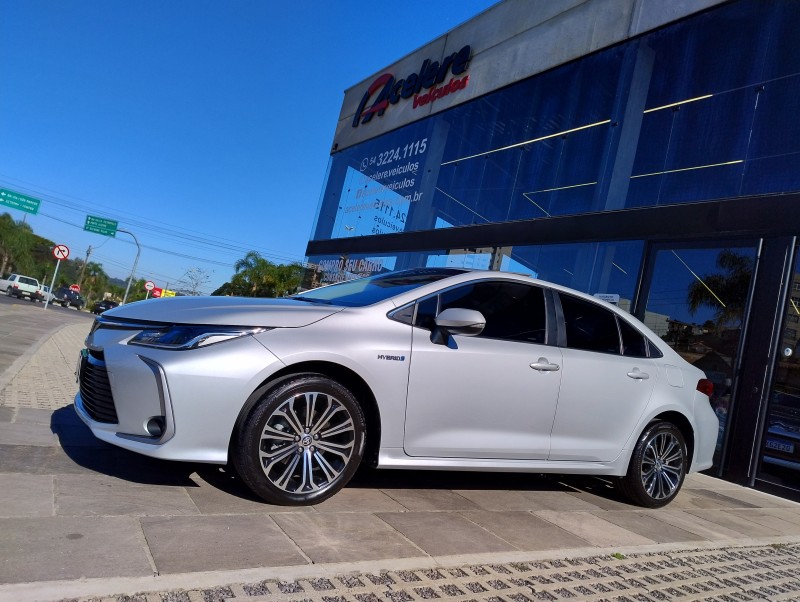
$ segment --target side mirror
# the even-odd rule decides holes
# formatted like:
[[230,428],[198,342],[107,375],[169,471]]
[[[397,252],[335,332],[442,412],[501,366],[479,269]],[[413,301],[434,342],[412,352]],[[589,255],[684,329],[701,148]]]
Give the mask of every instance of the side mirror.
[[450,335],[457,334],[467,336],[476,336],[480,334],[485,327],[486,321],[483,315],[479,311],[460,308],[448,308],[439,314],[435,319],[436,326],[432,338],[433,343],[445,344],[445,335]]

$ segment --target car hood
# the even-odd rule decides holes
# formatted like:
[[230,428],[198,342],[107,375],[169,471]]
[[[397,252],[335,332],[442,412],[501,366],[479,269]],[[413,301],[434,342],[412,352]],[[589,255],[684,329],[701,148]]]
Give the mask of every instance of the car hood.
[[343,310],[341,306],[318,305],[291,299],[273,299],[234,297],[191,297],[187,296],[140,301],[120,306],[103,312],[103,319],[120,319],[166,323],[295,328],[308,325]]

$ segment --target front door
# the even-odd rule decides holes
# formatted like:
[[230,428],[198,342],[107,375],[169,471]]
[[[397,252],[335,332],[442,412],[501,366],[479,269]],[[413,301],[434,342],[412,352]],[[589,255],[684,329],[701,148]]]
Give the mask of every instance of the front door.
[[[510,281],[471,283],[455,287],[419,302],[413,333],[404,446],[405,452],[411,456],[507,459],[548,459],[551,433],[561,379],[561,353],[558,347],[546,345],[547,327],[544,293],[541,287]],[[433,318],[449,307],[458,307],[480,311],[486,319],[486,327],[478,337],[454,336],[443,342],[432,342]]]

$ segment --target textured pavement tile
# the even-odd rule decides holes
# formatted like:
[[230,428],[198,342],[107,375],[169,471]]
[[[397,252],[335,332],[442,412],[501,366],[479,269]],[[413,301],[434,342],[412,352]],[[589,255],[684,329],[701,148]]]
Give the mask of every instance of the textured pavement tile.
[[278,525],[303,551],[315,563],[324,563],[375,560],[391,558],[403,558],[423,556],[423,552],[410,543],[387,524],[375,516],[356,513],[285,513],[269,515]]
[[[454,492],[474,503],[478,509],[493,511],[531,511],[545,509],[550,508],[537,501],[537,496],[545,492],[538,491],[534,492],[514,490],[507,491],[489,490],[454,490]],[[557,495],[568,495],[563,492],[558,492]]]
[[696,490],[695,493],[699,496],[707,498],[711,500],[719,502],[723,507],[730,508],[750,508],[757,507],[758,504],[738,499],[729,495],[727,491]]
[[[679,494],[669,505],[669,507],[683,510],[702,509],[714,509],[723,510],[730,507],[730,501],[717,497],[715,498],[708,495],[703,495],[703,490],[696,489],[690,490],[683,488]],[[707,491],[704,493],[711,493]]]
[[212,472],[214,468],[209,467],[203,470],[201,474],[196,473],[190,476],[194,486],[185,488],[188,494],[201,514],[260,514],[284,512],[314,512],[312,507],[275,506],[267,503],[256,496],[239,480],[221,471],[216,475]]
[[16,412],[16,408],[4,406],[0,406],[0,422],[13,422]]
[[406,513],[381,513],[376,516],[386,522],[427,553],[433,556],[514,551],[513,546],[468,520],[460,514],[451,512],[408,512]]
[[543,519],[528,512],[512,511],[496,512],[483,511],[479,512],[467,512],[461,513],[467,518],[521,550],[529,551],[536,550],[556,550],[573,548],[590,547],[589,542],[578,537]]
[[781,518],[789,522],[800,525],[800,508],[776,508],[770,510],[772,514]]
[[660,520],[658,510],[654,511],[618,512],[613,511],[602,514],[602,518],[619,526],[659,543],[688,542],[705,539],[694,533]]
[[452,491],[444,489],[384,489],[384,493],[406,508],[412,511],[424,511],[433,510],[446,511],[475,510],[480,509],[476,504]]
[[737,489],[726,490],[722,492],[726,497],[735,499],[762,508],[792,508],[800,510],[800,503],[796,502],[756,490],[741,487]]
[[687,474],[684,482],[683,489],[703,489],[720,491],[730,489],[738,489],[742,486],[704,474],[695,472]]
[[628,502],[600,495],[596,495],[588,492],[570,492],[567,495],[592,505],[599,509],[610,511],[635,511],[640,508]]
[[8,583],[100,577],[152,576],[152,570],[144,547],[138,522],[132,518],[97,518],[89,520],[83,518],[49,517],[50,518],[0,519],[0,559],[0,582]]
[[58,446],[59,442],[58,438],[51,430],[49,424],[41,424],[22,422],[4,423],[0,422],[0,440],[6,445],[35,446],[49,447]]
[[765,526],[736,515],[731,512],[720,512],[712,510],[689,510],[688,512],[706,520],[736,531],[745,536],[750,537],[763,537],[775,535],[784,535],[780,531],[771,527]]
[[256,567],[285,566],[307,564],[306,560],[291,541],[266,515],[233,515],[227,516],[164,517],[149,517],[140,519],[149,546],[158,571],[163,574],[202,571],[229,570]]
[[0,444],[0,472],[7,473],[39,474],[84,473],[88,471],[68,455],[64,450],[57,446],[50,447],[10,445]]
[[321,513],[330,512],[402,512],[407,509],[380,490],[361,488],[345,488],[329,499],[314,506],[314,510]]
[[701,537],[711,541],[728,538],[733,539],[739,538],[743,535],[736,531],[727,528],[717,523],[706,520],[688,512],[675,508],[671,504],[666,508],[661,508],[658,512],[658,519],[690,532],[694,533]]
[[794,522],[786,520],[779,516],[772,513],[771,510],[759,509],[743,509],[739,510],[731,510],[730,513],[734,515],[770,528],[775,529],[782,534],[787,535],[800,535],[800,525]]
[[49,517],[54,515],[54,494],[53,477],[45,475],[8,474],[0,474],[0,517]]
[[59,475],[54,478],[57,503],[57,514],[63,516],[154,516],[177,515],[195,515],[199,512],[184,488],[134,483],[103,475]]
[[17,413],[15,422],[20,423],[51,425],[53,422],[54,411],[47,409],[41,409],[21,407],[17,409]]
[[536,511],[536,515],[587,541],[593,545],[603,547],[641,545],[651,544],[655,541],[627,530],[590,513],[584,512],[562,512],[545,510],[547,511]]
[[538,506],[535,510],[577,511],[592,512],[602,509],[592,502],[589,497],[578,497],[570,495],[571,491],[533,491],[522,493]]

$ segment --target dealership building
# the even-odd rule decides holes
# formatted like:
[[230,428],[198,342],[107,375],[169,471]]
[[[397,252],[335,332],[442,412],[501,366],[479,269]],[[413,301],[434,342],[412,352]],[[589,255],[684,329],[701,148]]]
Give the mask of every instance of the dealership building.
[[328,172],[307,252],[318,284],[413,267],[448,266],[520,272],[596,295],[633,313],[715,383],[713,404],[721,421],[713,475],[790,497],[800,497],[800,269],[797,259],[800,211],[800,2],[789,0],[688,0],[680,3],[651,0],[505,0],[346,90],[333,144]]

